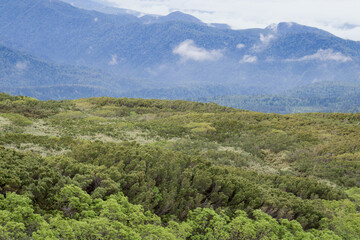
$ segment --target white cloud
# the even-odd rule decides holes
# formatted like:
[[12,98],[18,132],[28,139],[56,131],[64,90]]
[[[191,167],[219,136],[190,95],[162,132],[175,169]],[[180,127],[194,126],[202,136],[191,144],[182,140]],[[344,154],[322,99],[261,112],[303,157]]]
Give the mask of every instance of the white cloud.
[[278,28],[278,24],[274,23],[268,26],[269,30],[270,28],[275,34],[277,32]]
[[324,50],[325,49],[321,49],[316,52],[316,53],[312,55],[308,55],[301,58],[295,59],[290,59],[286,61],[310,61],[314,60],[321,61],[330,61],[345,62],[352,61],[352,58],[344,55],[340,52],[336,52],[332,49],[328,49]]
[[117,55],[115,54],[111,56],[111,59],[108,64],[111,65],[117,65],[118,61],[117,60]]
[[260,42],[259,44],[255,44],[252,48],[252,50],[258,52],[264,50],[269,45],[271,41],[275,39],[275,36],[271,34],[270,34],[266,36],[265,36],[262,34],[260,34]]
[[355,25],[360,25],[360,15],[357,13],[360,8],[360,1],[356,0],[290,0],[236,0],[156,0],[98,0],[96,1],[110,3],[111,5],[147,13],[165,15],[173,11],[179,10],[193,15],[208,23],[212,23],[216,22],[228,24],[235,29],[256,28],[264,28],[272,23],[283,22],[295,22],[324,29],[338,36],[355,40],[360,40],[360,31],[352,29],[343,29],[340,27],[347,23]]
[[246,47],[245,44],[240,43],[235,47],[238,49],[242,49]]
[[258,60],[257,56],[248,55],[244,55],[243,59],[239,61],[241,62],[239,63],[256,63]]
[[16,68],[16,69],[20,70],[24,70],[27,69],[28,63],[26,62],[17,62],[15,66]]
[[204,48],[198,47],[193,40],[188,39],[181,43],[176,47],[173,49],[173,53],[180,56],[184,61],[190,60],[199,61],[214,61],[220,59],[223,55],[221,51],[222,50],[207,50]]
[[275,37],[274,35],[270,34],[266,36],[265,36],[262,34],[260,34],[260,40],[264,45],[268,45]]
[[86,54],[92,54],[93,50],[93,47],[91,46],[89,46],[86,52],[88,53]]

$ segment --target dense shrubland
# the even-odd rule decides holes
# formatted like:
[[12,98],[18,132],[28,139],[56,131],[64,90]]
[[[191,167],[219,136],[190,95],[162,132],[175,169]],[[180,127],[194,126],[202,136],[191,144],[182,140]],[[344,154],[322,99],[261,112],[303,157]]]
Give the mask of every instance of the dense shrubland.
[[241,239],[358,239],[360,222],[360,135],[360,114],[323,114],[319,113],[288,115],[267,114],[243,111],[210,104],[180,101],[102,98],[83,99],[70,101],[39,101],[25,97],[17,97],[0,94],[0,239]]

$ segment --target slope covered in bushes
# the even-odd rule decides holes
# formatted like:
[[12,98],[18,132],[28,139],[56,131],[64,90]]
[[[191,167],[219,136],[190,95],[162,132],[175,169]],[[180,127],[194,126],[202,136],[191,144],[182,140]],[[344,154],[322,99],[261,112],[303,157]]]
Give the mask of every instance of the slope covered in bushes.
[[355,239],[359,236],[360,170],[360,114],[323,114],[319,113],[286,115],[256,113],[196,102],[105,98],[95,98],[66,101],[40,101],[30,98],[0,94],[0,233],[1,239],[166,239]]

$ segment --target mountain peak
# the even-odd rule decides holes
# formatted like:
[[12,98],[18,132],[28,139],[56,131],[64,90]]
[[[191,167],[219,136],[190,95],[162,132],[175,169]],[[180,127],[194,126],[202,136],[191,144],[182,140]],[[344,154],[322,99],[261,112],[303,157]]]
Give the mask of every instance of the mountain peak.
[[274,32],[274,33],[284,35],[282,34],[299,33],[316,33],[316,34],[329,36],[333,34],[330,34],[330,33],[323,30],[317,28],[299,24],[295,22],[279,22],[281,23],[276,23],[272,24],[267,27],[266,26],[266,30]]
[[162,17],[165,21],[165,19],[168,21],[180,21],[187,22],[198,23],[198,24],[202,23],[202,21],[195,17],[189,14],[184,13],[180,11],[175,11],[173,12],[172,12],[166,16]]
[[165,16],[153,15],[146,15],[140,18],[141,19],[143,23],[148,24],[158,23],[171,22],[180,22],[193,23],[203,25],[205,25],[202,21],[195,17],[189,14],[184,13],[180,11],[175,11]]

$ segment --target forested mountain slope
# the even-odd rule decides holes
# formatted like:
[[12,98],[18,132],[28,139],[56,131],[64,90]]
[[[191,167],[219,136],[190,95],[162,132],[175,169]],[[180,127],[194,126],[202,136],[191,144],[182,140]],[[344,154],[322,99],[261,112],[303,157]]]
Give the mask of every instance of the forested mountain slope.
[[316,112],[327,112],[332,113],[336,112],[345,113],[353,113],[360,112],[360,86],[357,84],[330,82],[319,82],[303,87],[287,91],[281,94],[272,95],[234,96],[228,96],[192,98],[203,102],[214,102],[221,105],[238,108],[268,113],[278,113],[282,114],[293,113]]
[[117,74],[110,74],[100,70],[83,67],[56,64],[39,59],[31,55],[8,48],[0,45],[0,89],[9,93],[33,96],[42,99],[72,99],[81,97],[96,96],[107,96],[105,95],[120,96],[120,91],[128,91],[137,87],[136,82],[128,78],[121,77]]
[[[158,95],[156,89],[163,88],[173,91],[179,88],[206,89],[210,84],[220,91],[212,93],[211,97],[224,95],[228,93],[232,95],[269,94],[278,94],[284,91],[322,81],[333,81],[359,84],[360,42],[342,39],[322,30],[293,23],[284,23],[274,24],[264,29],[254,29],[236,30],[220,28],[204,23],[192,16],[179,12],[172,13],[167,16],[140,16],[125,10],[116,14],[110,14],[77,8],[69,4],[55,0],[1,0],[0,5],[0,44],[10,48],[29,53],[41,59],[61,64],[101,68],[109,73],[117,73],[124,77],[141,79],[141,91],[128,93],[134,95],[140,93],[138,97],[154,97]],[[197,91],[197,97],[209,97],[209,91]],[[119,93],[122,90],[118,85],[112,88]],[[167,99],[176,98],[165,93]],[[179,94],[181,99],[186,99],[186,95]],[[51,99],[50,93],[47,97]]]
[[97,98],[57,101],[40,101],[30,98],[0,94],[0,234],[3,239],[112,239],[116,238],[131,239],[358,239],[360,219],[359,207],[360,199],[360,145],[360,114],[302,114],[284,115],[257,113],[195,102],[105,98]]

